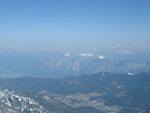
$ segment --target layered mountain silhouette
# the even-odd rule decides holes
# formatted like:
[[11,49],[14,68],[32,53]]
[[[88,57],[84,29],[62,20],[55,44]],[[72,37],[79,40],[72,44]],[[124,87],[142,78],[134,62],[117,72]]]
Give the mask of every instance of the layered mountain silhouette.
[[0,79],[0,83],[1,89],[8,89],[14,91],[32,92],[37,93],[44,91],[46,92],[45,95],[54,99],[61,102],[65,103],[69,106],[77,108],[82,107],[83,108],[79,110],[84,110],[89,104],[93,108],[106,113],[106,112],[111,113],[112,111],[115,112],[121,113],[125,111],[129,113],[139,112],[148,113],[150,108],[150,74],[148,73],[131,74],[131,73],[125,74],[127,73],[121,74],[107,73],[101,72],[103,73],[98,73],[90,75],[83,75],[76,77],[69,77],[60,79],[40,78],[29,77],[24,77],[13,79]]

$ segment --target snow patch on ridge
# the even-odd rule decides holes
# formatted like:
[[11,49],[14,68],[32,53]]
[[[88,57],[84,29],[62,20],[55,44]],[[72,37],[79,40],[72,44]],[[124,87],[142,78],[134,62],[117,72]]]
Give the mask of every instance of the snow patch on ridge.
[[92,57],[93,55],[94,54],[88,53],[86,54],[84,53],[79,54],[84,57]]
[[97,58],[101,59],[105,59],[105,57],[104,56],[100,56]]
[[66,57],[70,57],[72,55],[70,53],[66,53],[64,54]]
[[130,73],[127,74],[130,76],[132,76],[136,74]]

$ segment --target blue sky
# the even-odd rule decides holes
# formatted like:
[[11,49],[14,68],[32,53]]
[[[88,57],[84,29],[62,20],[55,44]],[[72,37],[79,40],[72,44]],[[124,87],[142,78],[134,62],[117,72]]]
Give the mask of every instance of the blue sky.
[[8,47],[46,48],[89,48],[93,47],[94,48],[119,46],[120,47],[131,47],[136,46],[141,47],[145,46],[150,47],[150,0],[0,0],[0,47]]

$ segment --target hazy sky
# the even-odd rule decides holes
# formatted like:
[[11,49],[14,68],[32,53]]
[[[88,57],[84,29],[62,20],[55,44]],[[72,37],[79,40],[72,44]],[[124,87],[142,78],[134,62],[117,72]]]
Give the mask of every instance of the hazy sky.
[[51,48],[71,48],[96,47],[129,46],[140,46],[138,47],[146,46],[150,46],[150,0],[0,0],[0,47],[16,47]]

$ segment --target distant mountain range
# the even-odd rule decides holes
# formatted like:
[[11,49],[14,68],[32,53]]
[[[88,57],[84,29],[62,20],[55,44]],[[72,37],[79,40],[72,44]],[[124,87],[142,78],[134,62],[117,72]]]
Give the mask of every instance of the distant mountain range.
[[[66,104],[72,108],[76,109],[82,107],[82,109],[77,109],[82,111],[86,107],[93,107],[92,108],[105,113],[139,113],[137,112],[144,113],[149,113],[150,111],[150,73],[143,73],[135,74],[129,73],[119,74],[107,73],[101,72],[103,73],[99,73],[90,75],[85,75],[74,77],[70,77],[59,79],[39,78],[29,77],[24,77],[13,79],[0,79],[0,85],[1,89],[10,89],[8,90],[23,92],[20,94],[22,94],[28,97],[29,95],[31,96],[29,92],[33,92],[36,94],[46,96],[53,99]],[[95,112],[90,112],[93,113],[97,113]]]
[[91,51],[77,52],[36,51],[14,50],[9,50],[5,51],[0,51],[0,113],[150,113],[150,56],[149,51],[139,53],[127,51],[119,52],[115,52]]
[[146,72],[150,72],[150,55],[146,53],[136,53],[128,52],[118,53],[114,53],[110,52],[109,54],[104,52],[96,52],[92,51],[88,52],[67,52],[45,51],[35,51],[15,50],[11,50],[7,51],[0,51],[0,77],[5,78],[13,78],[23,76],[28,76],[52,78],[61,78],[71,76],[77,76],[83,74],[89,74],[101,72],[120,73],[135,73]]

